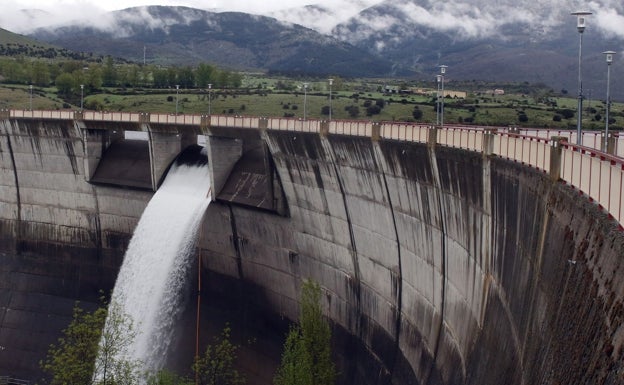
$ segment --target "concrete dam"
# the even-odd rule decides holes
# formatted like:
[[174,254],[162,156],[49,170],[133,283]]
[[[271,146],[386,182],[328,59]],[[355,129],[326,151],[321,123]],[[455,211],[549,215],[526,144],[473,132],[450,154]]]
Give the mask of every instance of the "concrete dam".
[[229,321],[244,339],[253,338],[257,341],[241,350],[249,383],[270,384],[289,322],[298,318],[299,289],[305,277],[317,281],[323,289],[323,307],[333,326],[333,347],[341,384],[621,384],[624,380],[624,253],[622,227],[622,163],[617,158],[569,144],[564,138],[547,139],[493,130],[424,127],[416,124],[322,121],[212,116],[0,111],[0,374],[35,381],[42,378],[38,363],[68,324],[75,301],[94,307],[101,290],[111,291],[134,228],[174,159],[201,139],[205,141],[212,181],[211,201],[200,227],[196,259],[201,291],[191,293],[186,316],[181,320],[177,359],[181,368],[189,368],[195,351],[195,301],[200,295],[202,341],[210,342],[219,321]]

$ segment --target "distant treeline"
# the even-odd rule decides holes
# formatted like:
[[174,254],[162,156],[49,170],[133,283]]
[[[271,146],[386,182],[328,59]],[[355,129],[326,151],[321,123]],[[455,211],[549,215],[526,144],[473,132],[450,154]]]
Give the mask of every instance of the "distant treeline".
[[210,64],[201,63],[197,66],[173,67],[161,67],[153,65],[143,65],[132,63],[118,63],[111,57],[107,57],[100,60],[58,60],[34,59],[25,56],[0,58],[0,81],[4,83],[32,85],[40,87],[56,86],[60,95],[68,95],[72,93],[80,92],[80,85],[84,86],[85,90],[93,91],[105,87],[122,87],[135,88],[139,87],[154,88],[171,88],[178,86],[182,89],[191,89],[195,88],[206,89],[210,83],[213,88],[240,87],[242,80],[242,74],[220,69]]
[[41,58],[52,59],[61,58],[79,60],[93,60],[93,53],[86,53],[76,52],[62,48],[48,47],[33,45],[27,45],[16,43],[6,43],[4,44],[0,44],[0,56],[18,57]]

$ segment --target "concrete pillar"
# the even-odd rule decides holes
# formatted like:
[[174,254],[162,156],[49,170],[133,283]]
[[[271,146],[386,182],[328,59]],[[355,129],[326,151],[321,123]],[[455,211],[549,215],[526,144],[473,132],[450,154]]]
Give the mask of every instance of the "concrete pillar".
[[266,130],[268,127],[268,119],[266,118],[260,118],[259,121],[259,129],[264,130],[262,129]]
[[483,204],[481,216],[481,248],[480,252],[482,259],[481,267],[484,274],[483,289],[483,293],[480,305],[481,310],[478,318],[479,326],[483,326],[485,322],[486,311],[487,307],[486,305],[491,282],[491,271],[492,241],[492,206],[491,167],[491,156],[494,150],[494,140],[497,129],[485,129],[483,138],[482,181],[482,185],[483,195],[482,200]]
[[221,191],[237,161],[241,158],[242,154],[243,141],[239,139],[221,137],[209,136],[206,142],[207,153],[212,190],[212,201],[216,198]]
[[327,137],[327,136],[329,133],[329,122],[327,121],[321,121],[320,124],[320,129],[319,134],[323,137]]
[[147,113],[143,112],[145,113],[140,113],[139,118],[139,123],[145,124],[149,124],[150,122],[150,113]]
[[567,137],[553,136],[550,142],[551,147],[550,158],[550,178],[555,182],[559,180],[561,176],[561,162],[562,150],[561,143],[567,142]]
[[149,143],[152,183],[152,187],[154,191],[156,191],[166,171],[171,163],[182,150],[181,139],[179,133],[152,131],[148,125],[143,129],[150,132],[150,139]]
[[609,134],[607,140],[607,150],[606,152],[611,155],[615,155],[617,139],[616,135],[615,137],[612,132],[609,132]]
[[85,178],[87,181],[91,181],[106,149],[115,141],[124,138],[124,130],[93,129],[87,128],[83,120],[75,120],[74,123],[77,129],[81,131],[84,144],[84,150],[85,154],[84,158]]
[[438,128],[435,126],[430,126],[428,130],[428,147],[433,148],[435,148],[436,144],[437,144]]
[[211,125],[211,116],[209,115],[202,115],[200,119],[200,127],[203,134],[205,135],[209,132]]
[[379,123],[373,123],[372,127],[372,131],[371,136],[372,141],[379,141],[381,137],[381,124]]
[[487,157],[493,154],[494,146],[494,139],[495,135],[494,135],[497,131],[497,129],[485,129],[484,131],[483,144],[483,157]]

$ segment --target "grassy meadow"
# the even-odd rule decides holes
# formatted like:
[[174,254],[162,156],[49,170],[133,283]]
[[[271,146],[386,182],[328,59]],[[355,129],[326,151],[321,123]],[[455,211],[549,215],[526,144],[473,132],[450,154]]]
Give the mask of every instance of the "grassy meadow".
[[[207,90],[189,89],[180,89],[176,95],[176,89],[106,88],[84,94],[83,104],[85,109],[112,111],[134,111],[160,113],[175,113],[177,99],[177,112],[183,114],[205,114],[209,113],[234,115],[288,117],[326,119],[330,102],[327,82],[323,80],[309,81],[306,94],[302,87],[304,81],[281,78],[271,78],[264,76],[247,76],[240,89],[210,89],[210,103]],[[482,91],[468,90],[466,98],[456,99],[448,97],[444,99],[444,120],[446,124],[567,128],[576,128],[576,98],[544,95],[544,89],[537,89],[531,94],[512,93],[503,95],[495,95]],[[427,123],[436,123],[435,98],[429,95],[382,93],[389,80],[367,81],[341,81],[333,86],[331,102],[333,119],[360,119],[378,121],[415,121]],[[61,98],[53,87],[46,88],[34,87],[32,95],[32,109],[80,109],[80,94],[75,92],[71,97]],[[29,109],[31,101],[29,87],[22,85],[2,85],[0,89],[0,108]],[[589,129],[604,129],[605,102],[598,100],[586,100],[584,105],[583,126]],[[612,103],[610,129],[624,129],[624,107],[622,103]],[[447,89],[465,90],[471,87],[459,83],[447,85]],[[372,113],[368,110],[372,104],[382,106]],[[419,109],[419,113],[415,115],[413,109]]]

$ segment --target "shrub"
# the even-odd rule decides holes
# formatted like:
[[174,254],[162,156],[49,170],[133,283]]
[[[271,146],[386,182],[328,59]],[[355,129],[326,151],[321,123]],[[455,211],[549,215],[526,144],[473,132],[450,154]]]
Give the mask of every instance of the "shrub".
[[573,110],[569,109],[562,109],[557,112],[565,119],[569,119],[573,117],[574,117],[575,114]]
[[419,120],[422,118],[423,114],[422,110],[421,110],[417,107],[415,107],[412,112],[412,115],[414,119]]

